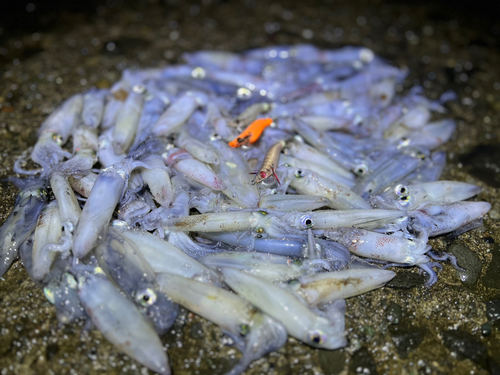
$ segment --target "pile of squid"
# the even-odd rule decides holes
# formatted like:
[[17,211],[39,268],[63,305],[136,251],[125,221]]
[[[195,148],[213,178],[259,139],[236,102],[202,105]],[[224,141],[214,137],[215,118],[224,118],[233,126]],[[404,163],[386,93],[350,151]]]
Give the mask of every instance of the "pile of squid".
[[436,270],[445,259],[458,268],[454,256],[433,253],[427,239],[444,234],[455,236],[478,226],[490,207],[488,202],[465,201],[481,192],[476,185],[439,179],[446,162],[446,153],[437,149],[451,138],[456,124],[446,117],[445,101],[454,95],[446,92],[438,101],[426,98],[419,87],[401,90],[408,70],[395,68],[362,46],[323,51],[311,45],[265,47],[240,53],[209,51],[184,53],[185,64],[145,70],[124,70],[121,80],[108,89],[95,88],[67,99],[41,124],[36,144],[16,161],[14,171],[24,177],[10,179],[21,189],[12,211],[1,229],[0,276],[19,256],[29,275],[55,307],[61,324],[86,319],[122,352],[159,374],[170,374],[166,351],[160,339],[174,323],[181,306],[218,325],[241,352],[241,359],[228,373],[234,375],[244,372],[251,362],[283,346],[289,335],[308,345],[325,349],[337,349],[347,345],[344,330],[345,299],[381,287],[396,274],[386,268],[416,266],[428,275],[428,287],[437,281]]

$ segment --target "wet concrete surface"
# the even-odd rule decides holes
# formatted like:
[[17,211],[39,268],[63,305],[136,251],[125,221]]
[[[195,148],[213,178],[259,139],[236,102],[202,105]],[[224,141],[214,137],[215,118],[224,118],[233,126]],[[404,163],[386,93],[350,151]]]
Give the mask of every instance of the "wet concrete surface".
[[[449,163],[442,178],[474,183],[484,188],[476,199],[490,201],[493,206],[482,227],[451,241],[441,237],[430,242],[437,251],[446,251],[452,243],[473,251],[477,282],[464,284],[454,268],[446,264],[433,288],[426,288],[416,269],[397,269],[398,278],[387,287],[347,301],[346,328],[349,345],[342,350],[331,352],[313,349],[290,338],[285,347],[254,363],[246,374],[449,374],[477,374],[498,373],[500,331],[498,315],[500,295],[500,246],[500,202],[498,192],[500,84],[500,25],[452,6],[375,1],[343,2],[213,2],[169,2],[147,1],[125,4],[116,0],[89,3],[89,10],[69,9],[59,13],[47,13],[41,21],[16,30],[0,28],[0,177],[12,176],[13,161],[36,141],[36,130],[45,117],[65,98],[94,86],[107,87],[120,78],[120,70],[131,67],[153,67],[178,62],[181,52],[203,49],[241,50],[272,44],[312,43],[324,48],[335,48],[350,44],[367,46],[396,65],[411,70],[406,86],[422,85],[428,97],[435,98],[450,88],[458,94],[458,101],[449,104],[450,116],[457,120],[457,133],[443,149],[448,151]],[[18,261],[0,282],[0,374],[144,374],[147,370],[113,348],[99,332],[83,330],[83,324],[63,327],[58,325],[54,309],[28,277]],[[216,326],[188,312],[183,312],[169,334],[164,337],[174,374],[221,374],[230,369],[240,354]],[[0,186],[0,222],[4,221],[11,210],[17,191],[4,182]],[[21,9],[29,18],[37,12],[37,3]]]

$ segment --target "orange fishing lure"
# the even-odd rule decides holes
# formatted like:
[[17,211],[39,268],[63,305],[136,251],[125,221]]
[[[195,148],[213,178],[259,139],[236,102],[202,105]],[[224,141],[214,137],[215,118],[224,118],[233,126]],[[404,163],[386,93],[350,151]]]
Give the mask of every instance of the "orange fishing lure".
[[239,136],[229,143],[230,147],[236,148],[244,145],[246,146],[255,143],[259,139],[265,128],[271,125],[273,121],[271,118],[261,118],[263,119],[258,119],[251,123]]

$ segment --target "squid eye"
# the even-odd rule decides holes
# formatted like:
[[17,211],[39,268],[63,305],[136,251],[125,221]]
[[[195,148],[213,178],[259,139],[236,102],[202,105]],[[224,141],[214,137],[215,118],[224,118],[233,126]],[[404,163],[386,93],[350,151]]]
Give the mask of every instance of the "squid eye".
[[260,227],[256,229],[256,233],[259,233],[260,234],[264,233],[264,229],[261,227]]
[[142,291],[141,291],[136,294],[136,301],[143,306],[146,307],[153,305],[156,301],[157,297],[155,292],[152,289],[148,288]]
[[304,176],[304,172],[301,170],[297,170],[295,173],[295,177],[299,178],[303,178]]
[[236,95],[238,99],[242,100],[246,100],[250,99],[252,95],[252,91],[247,88],[243,87],[242,87],[238,89]]
[[250,326],[246,324],[241,324],[239,328],[240,328],[240,335],[244,337],[250,332]]
[[142,84],[137,84],[132,87],[132,91],[137,94],[142,94],[146,91],[146,87]]
[[222,138],[218,133],[214,133],[210,135],[210,140],[213,141],[222,139]]
[[366,175],[369,169],[367,165],[363,163],[358,165],[354,168],[354,173],[359,176],[363,176]]
[[203,79],[206,75],[206,71],[201,67],[196,67],[198,68],[194,68],[191,73],[192,78],[199,79]]
[[406,195],[404,195],[399,197],[399,201],[401,205],[407,205],[410,201],[410,197]]
[[406,147],[410,145],[410,139],[406,137],[402,137],[399,143],[399,147]]
[[311,216],[307,215],[304,215],[300,217],[300,223],[303,228],[310,228],[314,227],[315,223],[313,218]]
[[408,188],[404,185],[400,185],[402,184],[395,186],[395,193],[399,196],[403,195],[408,193]]
[[61,135],[57,134],[53,134],[52,137],[52,138],[56,143],[57,145],[61,146],[62,144],[62,139]]
[[319,331],[314,331],[309,333],[309,338],[312,343],[315,344],[319,345],[325,342],[326,338],[326,336],[323,332]]

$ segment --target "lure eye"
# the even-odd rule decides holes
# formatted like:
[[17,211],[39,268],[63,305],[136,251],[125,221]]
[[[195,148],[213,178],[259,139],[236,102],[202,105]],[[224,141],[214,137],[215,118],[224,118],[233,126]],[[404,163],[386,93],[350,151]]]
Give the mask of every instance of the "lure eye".
[[264,233],[264,229],[261,227],[260,227],[256,229],[256,233],[260,234]]
[[303,178],[304,176],[304,172],[301,170],[297,170],[295,173],[295,177],[299,178]]
[[152,305],[156,302],[157,297],[155,292],[152,289],[148,288],[144,290],[137,293],[136,297],[136,301],[140,304],[145,307],[148,307]]
[[314,223],[314,219],[310,216],[308,215],[304,215],[300,217],[300,223],[303,228],[310,228],[314,227],[315,221]]
[[242,87],[238,89],[236,95],[238,99],[243,100],[247,100],[251,98],[252,94],[251,90],[247,89],[249,88]]
[[259,176],[263,179],[265,179],[267,176],[266,172],[262,171],[259,173]]
[[358,164],[354,169],[354,173],[359,176],[363,176],[367,174],[368,170],[369,170],[367,165],[365,164]]
[[319,345],[324,343],[326,340],[326,336],[323,332],[319,331],[314,331],[309,333],[309,338],[312,343],[315,344]]

